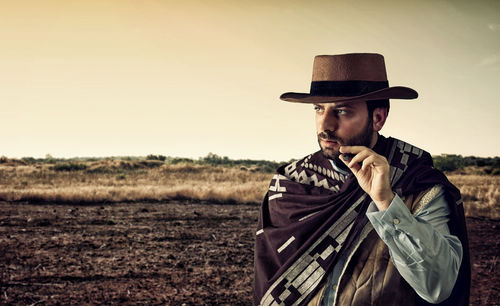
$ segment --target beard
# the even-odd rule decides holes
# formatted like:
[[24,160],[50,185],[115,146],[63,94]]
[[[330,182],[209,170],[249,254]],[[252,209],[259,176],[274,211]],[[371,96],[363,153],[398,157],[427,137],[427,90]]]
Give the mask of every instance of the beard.
[[342,138],[337,136],[334,132],[327,130],[318,133],[318,142],[320,146],[322,153],[326,158],[330,159],[335,160],[337,165],[345,165],[341,162],[337,163],[337,161],[340,161],[339,157],[341,153],[337,150],[329,148],[323,147],[321,144],[321,140],[332,140],[337,141],[340,145],[347,146],[363,146],[368,147],[370,146],[373,133],[373,127],[372,120],[373,119],[369,118],[368,122],[362,130],[357,134],[351,137],[347,138],[346,137]]

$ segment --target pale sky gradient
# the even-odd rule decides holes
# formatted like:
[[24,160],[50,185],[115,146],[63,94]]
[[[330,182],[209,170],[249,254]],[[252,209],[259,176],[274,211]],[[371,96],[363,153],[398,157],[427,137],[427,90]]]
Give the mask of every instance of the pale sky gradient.
[[211,152],[232,158],[268,159],[281,161],[301,157],[317,150],[312,106],[281,102],[278,97],[286,91],[309,92],[313,58],[316,54],[335,54],[353,52],[376,52],[384,55],[390,84],[408,86],[417,90],[421,96],[415,102],[392,100],[389,119],[381,134],[403,139],[434,154],[449,153],[482,156],[500,156],[500,1],[453,1],[449,0],[407,1],[145,1],[108,0],[10,1],[0,0],[0,96],[1,118],[0,155],[11,157],[42,157],[48,153],[56,157],[138,155],[157,154],[197,158]]

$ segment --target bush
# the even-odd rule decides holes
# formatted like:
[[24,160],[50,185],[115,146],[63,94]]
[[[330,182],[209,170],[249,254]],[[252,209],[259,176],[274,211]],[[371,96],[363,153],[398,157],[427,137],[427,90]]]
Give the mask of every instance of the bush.
[[87,169],[87,166],[83,164],[75,163],[60,163],[62,164],[57,164],[51,167],[50,169],[56,171],[76,171],[83,170]]
[[434,167],[441,171],[453,171],[464,167],[464,163],[462,157],[458,155],[441,155],[439,156],[435,156],[433,160],[434,160]]
[[499,171],[494,169],[500,169],[500,157],[478,157],[470,156],[462,157],[461,155],[449,154],[441,154],[443,155],[433,157],[434,163],[435,168],[442,171],[448,171],[448,172],[462,169],[466,167],[475,167],[479,168],[473,171],[476,173],[491,175],[499,175],[495,174]]
[[145,167],[149,168],[153,168],[158,167],[164,164],[162,162],[155,160],[146,160],[144,161],[140,161],[139,164]]
[[86,169],[86,173],[94,173],[96,174],[111,173],[115,171],[112,169],[110,169],[105,166],[100,166],[98,167],[92,168],[88,168]]
[[168,163],[172,164],[187,163],[194,163],[194,160],[189,158],[183,158],[175,157],[168,160]]
[[46,154],[45,157],[44,162],[47,163],[54,164],[56,163],[56,159],[50,154]]
[[28,164],[33,164],[37,162],[37,160],[35,158],[31,157],[22,157],[21,160]]
[[155,160],[164,161],[166,160],[166,156],[160,155],[155,155],[151,154],[146,157],[146,160]]

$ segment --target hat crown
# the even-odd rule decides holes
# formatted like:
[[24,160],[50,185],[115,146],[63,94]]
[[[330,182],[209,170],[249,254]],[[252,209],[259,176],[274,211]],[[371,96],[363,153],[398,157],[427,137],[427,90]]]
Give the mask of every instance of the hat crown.
[[280,99],[290,102],[309,103],[324,103],[348,101],[365,100],[365,101],[387,99],[414,99],[418,97],[418,93],[414,90],[408,87],[398,86],[389,87],[389,83],[387,79],[384,57],[380,54],[374,53],[348,53],[350,54],[330,55],[319,55],[314,58],[312,81],[309,93],[288,92],[281,95]]
[[350,53],[352,54],[330,55],[319,55],[314,58],[312,81],[314,82],[321,81],[350,81],[354,80],[371,81],[387,81],[387,77],[384,58],[382,55],[374,53]]

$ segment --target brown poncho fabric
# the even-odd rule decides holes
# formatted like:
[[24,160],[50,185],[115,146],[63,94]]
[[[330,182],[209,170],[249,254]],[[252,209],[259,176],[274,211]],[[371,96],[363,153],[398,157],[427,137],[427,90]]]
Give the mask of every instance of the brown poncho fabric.
[[[368,234],[362,232],[368,220],[365,213],[371,199],[359,186],[353,175],[345,176],[335,171],[329,160],[319,151],[300,160],[279,168],[271,183],[261,208],[259,224],[256,234],[255,257],[254,304],[268,305],[275,304],[294,305],[307,303],[326,280],[328,275],[342,252],[350,247],[359,236]],[[439,305],[468,305],[470,278],[470,267],[468,245],[463,206],[458,189],[452,185],[442,173],[432,167],[432,159],[429,153],[397,139],[380,136],[373,150],[386,157],[391,167],[391,188],[402,197],[418,193],[438,184],[444,187],[451,212],[449,226],[451,234],[458,236],[463,246],[463,259],[458,278],[451,296]],[[418,304],[427,304],[422,300],[418,300]]]

